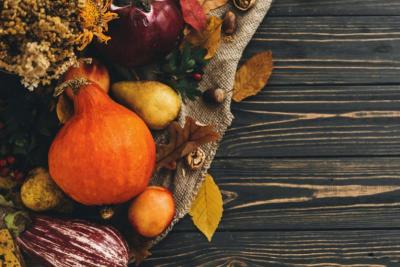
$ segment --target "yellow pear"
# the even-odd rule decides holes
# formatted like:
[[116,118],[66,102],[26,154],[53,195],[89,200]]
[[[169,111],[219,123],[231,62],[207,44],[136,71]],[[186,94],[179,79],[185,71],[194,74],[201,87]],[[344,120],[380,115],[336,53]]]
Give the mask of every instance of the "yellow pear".
[[160,130],[168,126],[171,122],[178,117],[181,106],[181,98],[172,88],[162,83],[155,81],[121,81],[123,82],[118,82],[112,85],[111,90],[113,97],[120,103],[137,113],[146,123],[151,129]]

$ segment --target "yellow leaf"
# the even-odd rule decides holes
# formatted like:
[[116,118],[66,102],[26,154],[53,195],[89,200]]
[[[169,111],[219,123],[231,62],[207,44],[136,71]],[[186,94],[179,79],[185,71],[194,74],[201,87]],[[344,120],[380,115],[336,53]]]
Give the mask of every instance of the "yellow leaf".
[[205,180],[202,185],[197,196],[192,205],[191,209],[189,213],[192,217],[192,219],[196,227],[207,237],[208,241],[211,241],[213,235],[217,228],[222,217],[223,209],[223,205],[222,196],[220,191],[218,187],[215,183],[211,175],[206,175]]
[[204,59],[211,59],[216,53],[220,45],[221,41],[221,33],[222,21],[219,17],[212,16],[208,19],[206,30],[202,32],[193,31],[186,36],[186,40],[190,43],[195,46],[199,46],[205,48],[208,52]]
[[258,53],[253,56],[246,62],[240,67],[236,74],[235,78],[235,82],[233,90],[233,95],[232,99],[237,102],[239,102],[246,98],[250,96],[255,95],[264,88],[268,80],[272,73],[273,67],[273,60],[271,51],[267,51]]
[[203,8],[204,12],[207,14],[212,10],[216,9],[227,4],[228,0],[198,0],[198,1]]
[[10,232],[6,229],[0,229],[0,266],[4,266],[6,267],[10,266],[16,267],[20,267],[23,265],[21,261],[19,256],[18,251],[13,238]]
[[57,116],[61,124],[62,123],[63,124],[67,122],[72,116],[74,111],[73,110],[73,104],[71,100],[64,94],[62,94],[58,99],[56,110]]

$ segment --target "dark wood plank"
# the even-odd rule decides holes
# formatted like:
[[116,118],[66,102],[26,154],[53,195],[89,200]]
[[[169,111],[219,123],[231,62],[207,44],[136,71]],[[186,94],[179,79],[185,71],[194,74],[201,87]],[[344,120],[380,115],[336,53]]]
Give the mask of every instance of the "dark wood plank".
[[267,17],[255,35],[244,56],[245,59],[255,52],[271,49],[275,60],[275,69],[270,84],[308,84],[377,84],[400,83],[400,53],[396,52],[400,50],[400,22],[399,17],[351,17]]
[[271,16],[304,16],[336,15],[340,16],[347,15],[354,15],[358,16],[363,15],[400,15],[400,2],[397,0],[323,0],[275,0],[269,14]]
[[231,232],[216,233],[212,243],[208,243],[200,233],[172,233],[156,247],[151,258],[145,261],[143,266],[264,266],[340,266],[367,267],[400,266],[400,230],[390,231],[333,231],[311,232]]
[[[344,159],[231,159],[214,161],[212,172],[225,195],[226,209],[220,230],[248,229],[267,230],[398,227],[400,221],[398,193],[400,189],[399,158]],[[400,86],[296,87],[272,87],[264,93],[233,107],[236,118],[233,128],[229,131],[218,156],[258,156],[382,155],[388,154],[399,155],[399,114]],[[354,17],[299,18],[274,18],[268,17],[245,53],[245,58],[260,50],[271,49],[274,53],[277,66],[270,85],[367,84],[400,83],[399,58],[394,52],[399,48],[398,18]],[[157,247],[145,266],[267,266],[305,266],[311,263],[315,266],[345,265],[364,266],[394,266],[400,264],[399,231],[249,232],[218,232],[212,244],[208,244],[201,234],[181,232],[195,230],[187,217],[167,239]],[[316,1],[275,0],[270,16],[307,15],[399,15],[399,1],[362,1]]]
[[355,155],[400,155],[400,86],[268,86],[258,96],[252,97],[238,104],[234,103],[231,107],[236,118],[224,138],[218,151],[218,157],[249,157],[310,156]]
[[[350,158],[334,159],[237,159],[215,160],[212,166],[211,173],[223,192],[225,201],[223,218],[219,229],[228,231],[233,230],[271,230],[316,229],[358,229],[392,227],[400,227],[400,158]],[[195,230],[189,217],[177,225],[176,230],[182,231]]]

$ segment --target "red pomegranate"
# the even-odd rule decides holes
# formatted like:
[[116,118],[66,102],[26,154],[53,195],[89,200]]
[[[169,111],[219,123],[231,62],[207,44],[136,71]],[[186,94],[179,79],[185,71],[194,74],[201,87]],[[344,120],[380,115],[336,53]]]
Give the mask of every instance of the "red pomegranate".
[[116,0],[111,6],[111,10],[119,15],[119,18],[112,21],[109,26],[109,32],[107,33],[112,39],[106,44],[97,44],[99,51],[112,61],[118,64],[129,67],[137,66],[147,64],[168,53],[178,45],[184,25],[183,19],[180,11],[174,0],[139,0],[125,5],[121,4],[117,5]]

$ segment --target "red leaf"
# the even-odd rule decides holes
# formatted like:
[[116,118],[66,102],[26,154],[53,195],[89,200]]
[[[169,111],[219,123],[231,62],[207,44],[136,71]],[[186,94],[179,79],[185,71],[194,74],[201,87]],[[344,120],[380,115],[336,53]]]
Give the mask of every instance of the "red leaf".
[[206,15],[202,7],[198,1],[196,0],[180,0],[181,7],[183,16],[185,22],[191,26],[196,30],[200,32],[203,31],[206,27],[207,20]]

